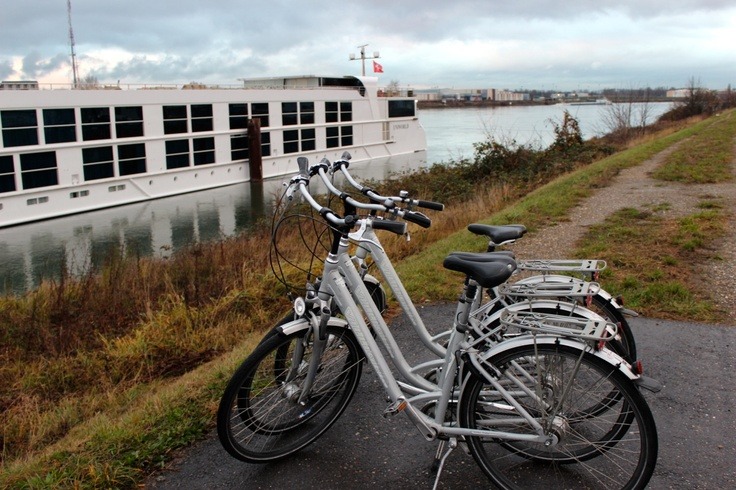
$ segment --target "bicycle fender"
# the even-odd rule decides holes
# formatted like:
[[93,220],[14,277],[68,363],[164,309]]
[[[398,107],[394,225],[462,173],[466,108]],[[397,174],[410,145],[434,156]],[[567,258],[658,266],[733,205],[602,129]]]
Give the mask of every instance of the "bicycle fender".
[[507,340],[495,345],[481,355],[483,359],[487,359],[511,349],[534,342],[541,345],[562,345],[585,351],[590,354],[601,359],[623,373],[629,379],[635,382],[641,377],[634,373],[630,364],[625,360],[614,352],[609,349],[602,349],[596,350],[591,348],[590,345],[571,339],[549,335],[536,335],[533,340],[530,336],[520,336],[516,338]]
[[[304,318],[301,318],[285,324],[277,328],[278,332],[284,335],[289,335],[293,333],[302,331],[310,328],[310,324],[308,320]],[[342,328],[348,328],[348,323],[343,319],[335,317],[331,317],[328,321],[327,325]]]

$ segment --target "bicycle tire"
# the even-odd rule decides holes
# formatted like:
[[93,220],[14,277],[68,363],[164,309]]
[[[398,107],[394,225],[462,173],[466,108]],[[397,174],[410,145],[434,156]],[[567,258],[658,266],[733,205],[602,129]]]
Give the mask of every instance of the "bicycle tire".
[[252,463],[266,463],[284,458],[302,449],[316,440],[337,420],[347,406],[357,388],[362,369],[363,354],[352,332],[346,328],[327,326],[327,342],[310,396],[304,404],[297,403],[311,353],[310,329],[306,329],[287,335],[280,333],[267,337],[241,365],[231,379],[220,402],[217,417],[218,436],[223,447],[235,458]]
[[[531,342],[490,357],[487,363],[497,368],[501,381],[514,374],[518,375],[516,364],[534,359],[533,379],[540,380],[539,387],[548,407],[555,407],[561,394],[569,387],[566,398],[557,410],[548,410],[519,392],[515,398],[522,406],[535,408],[543,426],[547,420],[548,433],[554,433],[560,441],[548,447],[543,444],[471,436],[467,438],[468,447],[477,463],[494,484],[504,489],[537,488],[599,488],[640,489],[646,487],[656,464],[658,445],[655,423],[648,405],[634,384],[614,366],[586,352],[582,357],[579,370],[566,378],[564,368],[571,366],[581,353],[578,349],[557,343],[535,344]],[[531,426],[477,374],[470,374],[463,387],[460,404],[460,426],[473,429],[493,427],[505,418],[504,431],[533,434]],[[570,415],[583,412],[574,407],[581,405],[585,407],[599,398],[601,393],[609,394],[615,390],[621,395],[611,399],[612,406],[594,417]],[[528,381],[533,392],[538,383]]]

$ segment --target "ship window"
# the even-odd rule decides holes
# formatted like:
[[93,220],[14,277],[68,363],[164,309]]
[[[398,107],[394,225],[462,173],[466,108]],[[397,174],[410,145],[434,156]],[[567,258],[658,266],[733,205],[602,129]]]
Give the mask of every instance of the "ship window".
[[187,107],[184,105],[178,105],[176,106],[163,106],[164,128],[164,134],[187,133]]
[[133,106],[131,107],[116,107],[115,110],[116,132],[116,137],[121,138],[138,137],[144,135],[143,126],[143,115],[141,106]]
[[240,160],[246,160],[249,156],[248,136],[244,135],[232,135],[230,139],[231,147],[231,160],[235,161]]
[[298,137],[299,139],[299,134],[298,130],[291,130],[287,131],[284,131],[283,135],[284,143],[284,153],[295,153],[299,151],[299,144]]
[[215,163],[215,147],[214,138],[209,137],[207,138],[197,138],[193,139],[193,159],[194,165],[201,165]]
[[81,108],[82,130],[83,140],[87,141],[92,140],[111,139],[110,118],[110,112],[108,107],[102,108]]
[[0,120],[2,124],[3,143],[5,147],[38,145],[37,118],[35,110],[9,110],[0,112]]
[[189,166],[189,139],[184,139],[182,140],[176,140],[166,141],[166,159],[167,169],[171,169],[187,167]]
[[304,129],[302,130],[294,130],[284,131],[284,153],[295,153],[301,151],[310,151],[315,149],[315,129]]
[[76,120],[73,108],[67,109],[43,109],[44,128],[45,142],[48,144],[53,143],[72,142],[76,141]]
[[20,154],[21,177],[23,189],[29,189],[57,185],[58,181],[56,156],[56,152],[51,151],[49,152],[44,152],[25,154]]
[[267,133],[261,133],[261,152],[262,156],[271,156],[271,152],[270,133],[265,132]]
[[246,129],[248,121],[248,108],[247,104],[243,103],[239,103],[235,104],[229,104],[230,129]]
[[82,148],[83,160],[83,168],[85,181],[97,180],[101,179],[114,177],[113,156],[113,151],[110,145],[105,147],[87,148]]
[[334,126],[326,128],[326,148],[335,148],[343,146],[351,146],[353,143],[353,130],[352,126]]
[[142,173],[146,173],[146,159],[145,144],[142,143],[138,144],[118,145],[118,157],[119,175],[122,176]]
[[252,117],[255,119],[260,119],[260,124],[261,128],[269,126],[269,112],[268,103],[254,103],[251,105],[252,113]]
[[329,102],[325,102],[325,121],[328,123],[332,123],[339,122],[338,102],[327,101]]
[[352,102],[340,102],[340,122],[347,122],[352,121]]
[[297,102],[283,102],[282,105],[282,125],[296,125],[298,121]]
[[326,127],[326,148],[332,148],[339,147],[339,127]]
[[300,124],[314,124],[315,119],[314,114],[314,102],[300,102],[299,108],[300,110]]
[[210,104],[191,105],[192,129],[193,132],[198,132],[213,131],[213,118],[212,105]]
[[305,129],[301,130],[301,151],[310,151],[315,149],[315,142],[316,138],[315,133],[315,129],[311,128],[312,129]]
[[347,122],[352,121],[352,102],[339,102],[329,101],[325,103],[325,121],[328,123]]
[[282,105],[282,121],[283,125],[312,124],[314,123],[314,102],[301,102],[297,104],[296,102],[284,102]]
[[49,200],[48,196],[41,196],[43,197],[36,198],[32,198],[27,200],[27,205],[34,205],[38,204],[47,203]]
[[388,110],[388,114],[389,118],[398,117],[415,117],[415,103],[413,99],[409,99],[407,100],[389,100]]
[[16,187],[14,171],[13,158],[10,154],[6,156],[0,156],[0,193],[8,192],[12,192],[16,190]]
[[341,146],[353,146],[353,126],[341,126]]
[[89,195],[89,190],[84,190],[80,191],[70,192],[70,198],[75,199],[73,198],[85,197]]

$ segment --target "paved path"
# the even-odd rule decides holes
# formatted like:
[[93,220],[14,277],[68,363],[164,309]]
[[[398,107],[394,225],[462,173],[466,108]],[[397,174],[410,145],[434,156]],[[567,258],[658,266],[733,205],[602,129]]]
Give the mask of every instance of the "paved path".
[[[660,448],[658,464],[649,489],[736,489],[736,384],[733,379],[736,368],[736,328],[638,318],[631,321],[646,374],[656,378],[665,385],[660,393],[646,395],[657,422]],[[369,368],[364,371],[357,393],[343,416],[322,438],[306,449],[283,462],[267,465],[250,465],[234,460],[221,447],[214,433],[187,451],[168,469],[150,477],[148,488],[165,489],[183,488],[194,489],[280,489],[284,488],[321,489],[360,489],[375,488],[430,489],[433,482],[427,471],[437,444],[426,442],[403,414],[386,420],[381,415],[385,405],[382,391],[373,372]],[[489,483],[471,457],[458,450],[449,457],[440,488],[461,490],[487,488]],[[441,304],[423,307],[419,311],[430,329],[442,328],[450,322],[454,306]],[[412,353],[411,358],[417,360],[423,352],[402,316],[391,324],[400,344]]]

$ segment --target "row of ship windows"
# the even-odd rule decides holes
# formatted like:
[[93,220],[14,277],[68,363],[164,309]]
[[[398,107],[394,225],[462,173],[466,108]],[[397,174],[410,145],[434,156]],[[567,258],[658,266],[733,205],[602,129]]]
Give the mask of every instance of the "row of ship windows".
[[[79,117],[81,124],[81,140],[88,141],[111,139],[115,130],[114,138],[144,137],[143,110],[141,106],[113,107],[114,121],[111,117],[111,107],[79,108]],[[171,105],[162,107],[164,134],[195,133],[213,131],[213,108],[211,104],[193,104],[189,105]],[[4,148],[37,145],[40,141],[38,118],[36,109],[0,111],[0,123],[2,127],[2,140]],[[74,142],[78,139],[77,114],[74,108],[42,109],[43,131],[43,143],[48,144]],[[261,128],[270,126],[268,103],[229,103],[229,126],[231,130],[246,129],[249,118],[259,119]],[[283,102],[282,107],[282,122],[283,126],[315,124],[315,102]],[[352,121],[352,102],[329,102],[324,102],[326,123],[342,123]]]
[[[137,143],[86,148],[82,148],[83,177],[85,182],[115,177],[145,173],[147,169],[145,143]],[[215,163],[215,137],[210,137],[169,140],[165,142],[166,169],[174,169],[204,165]],[[20,184],[24,190],[58,185],[57,160],[56,151],[19,154],[20,174]],[[293,153],[316,150],[315,129],[307,129],[283,131],[285,153]],[[335,126],[326,128],[326,148],[353,146],[353,126]],[[13,192],[17,190],[13,155],[0,156],[0,193]],[[241,161],[249,158],[248,135],[231,135],[230,140],[231,161]],[[271,156],[270,133],[264,131],[261,135],[261,156]],[[113,158],[116,150],[118,158]]]

